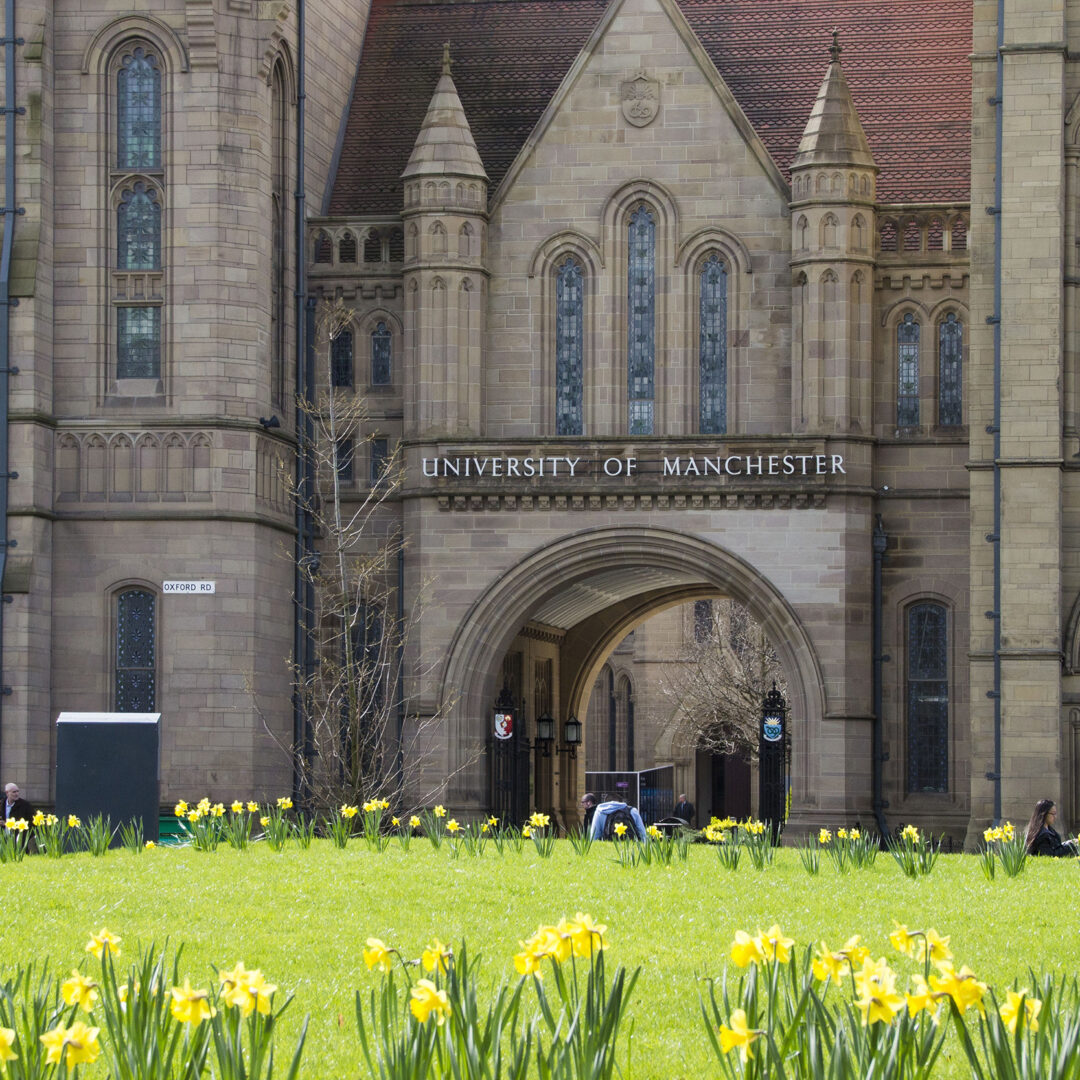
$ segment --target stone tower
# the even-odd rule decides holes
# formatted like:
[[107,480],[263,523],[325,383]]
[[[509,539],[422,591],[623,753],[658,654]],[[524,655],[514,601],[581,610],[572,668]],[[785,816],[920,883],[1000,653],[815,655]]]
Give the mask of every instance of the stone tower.
[[449,43],[444,48],[442,71],[402,178],[404,182],[405,263],[404,276],[405,387],[404,435],[480,435],[484,293],[486,281],[483,256],[486,239],[487,178],[450,71]]
[[841,68],[838,35],[834,31],[830,62],[792,165],[793,382],[792,393],[792,427],[795,432],[869,433],[871,421],[871,308],[876,165]]

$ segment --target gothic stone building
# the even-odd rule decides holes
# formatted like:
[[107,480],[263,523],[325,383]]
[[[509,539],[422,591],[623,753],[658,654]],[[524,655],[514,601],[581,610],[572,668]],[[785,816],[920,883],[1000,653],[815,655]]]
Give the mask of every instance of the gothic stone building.
[[[970,840],[995,814],[1022,820],[1038,796],[1060,798],[1068,824],[1080,822],[1080,479],[1077,334],[1080,3],[1011,2],[947,0],[328,0],[307,4],[303,183],[296,174],[298,23],[295,0],[21,0],[17,3],[15,214],[4,216],[13,256],[0,269],[10,293],[10,502],[3,627],[2,769],[37,802],[49,802],[59,711],[154,708],[163,712],[163,801],[189,794],[269,796],[291,785],[291,767],[264,729],[289,739],[293,512],[273,463],[292,454],[296,260],[304,260],[311,296],[341,296],[356,316],[332,372],[340,389],[366,398],[372,459],[353,463],[357,494],[383,454],[400,447],[406,482],[388,510],[406,534],[405,607],[428,592],[415,645],[417,716],[440,714],[415,783],[465,815],[491,805],[490,740],[494,702],[512,679],[525,719],[588,717],[590,692],[618,642],[653,615],[692,602],[734,597],[765,627],[780,656],[788,686],[792,822],[871,821],[876,794],[889,827],[908,820]],[[571,818],[590,763],[585,749],[534,762],[531,800]],[[664,728],[641,753],[677,766],[677,787],[694,789],[692,738]],[[214,595],[164,595],[165,580],[214,580]],[[300,250],[291,224],[297,188],[308,198]]]

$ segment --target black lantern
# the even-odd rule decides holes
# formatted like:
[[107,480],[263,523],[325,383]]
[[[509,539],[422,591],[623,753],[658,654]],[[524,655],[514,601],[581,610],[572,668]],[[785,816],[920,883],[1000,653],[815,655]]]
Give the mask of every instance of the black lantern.
[[576,747],[581,744],[582,736],[582,724],[575,716],[571,716],[564,725],[563,738],[564,745],[562,749],[566,751],[571,758],[576,758]]
[[536,737],[535,744],[540,750],[543,757],[550,757],[551,747],[555,740],[555,720],[549,713],[545,712],[538,717],[536,723]]

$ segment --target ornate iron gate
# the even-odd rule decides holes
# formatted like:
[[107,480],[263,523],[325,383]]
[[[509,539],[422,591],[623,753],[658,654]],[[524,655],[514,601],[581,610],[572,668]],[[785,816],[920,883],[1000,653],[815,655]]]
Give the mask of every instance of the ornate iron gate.
[[786,774],[788,735],[786,718],[787,708],[785,700],[774,682],[772,689],[764,696],[759,741],[759,818],[770,824],[774,840],[778,839],[786,814],[787,781]]
[[508,685],[504,685],[494,707],[491,733],[488,746],[491,785],[490,802],[492,812],[502,823],[521,824],[527,819],[529,812],[530,788],[530,748],[525,727],[525,704],[523,699],[516,702]]

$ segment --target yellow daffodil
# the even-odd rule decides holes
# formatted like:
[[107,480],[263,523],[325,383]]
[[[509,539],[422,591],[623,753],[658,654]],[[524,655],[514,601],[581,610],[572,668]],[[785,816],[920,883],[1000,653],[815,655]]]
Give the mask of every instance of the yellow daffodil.
[[12,1029],[4,1028],[0,1027],[0,1071],[6,1072],[6,1061],[17,1060],[18,1056],[14,1051],[13,1047],[17,1033]]
[[857,995],[864,998],[870,998],[879,994],[891,994],[895,988],[895,974],[888,965],[884,957],[880,958],[875,962],[868,955],[864,958],[861,968],[853,973]]
[[179,817],[183,817],[187,815],[189,807],[185,800],[180,800],[175,804],[174,811],[175,816]]
[[198,801],[197,808],[204,814],[209,813],[211,805],[209,798],[205,796]]
[[918,844],[920,839],[919,831],[914,825],[909,824],[902,830],[901,834],[902,838],[909,840],[913,844]]
[[920,934],[909,932],[907,926],[894,921],[895,929],[889,936],[889,941],[897,951],[910,957],[914,957],[919,941]]
[[1035,1033],[1039,1030],[1038,1016],[1042,1006],[1042,1001],[1029,996],[1027,989],[1019,991],[1007,991],[1007,1001],[999,1007],[999,1014],[1011,1034],[1015,1034],[1018,1021],[1023,1009],[1023,1026]]
[[31,823],[36,827],[44,825],[46,821],[45,816],[42,811],[38,810],[34,815]]
[[231,804],[230,809],[233,814],[241,814],[244,810],[244,804],[239,800],[234,800]]
[[591,957],[594,951],[601,951],[607,947],[606,936],[607,925],[596,923],[589,914],[577,912],[572,920],[568,920],[564,928],[570,939],[573,953],[577,957]]
[[224,804],[218,803],[212,806],[210,812],[211,816],[218,818],[223,817],[225,812]]
[[1000,830],[988,827],[984,830],[983,837],[985,843],[989,843],[1000,838]]
[[76,814],[69,814],[67,818],[67,823],[68,827],[73,829],[81,827],[81,820]]
[[72,969],[72,976],[61,984],[61,993],[66,1005],[77,1005],[88,1013],[92,1011],[98,996],[98,984],[92,979],[81,974],[77,969]]
[[394,827],[399,827],[401,823],[398,817],[394,816],[391,820],[391,825]]
[[219,978],[222,985],[222,997],[228,1007],[237,1008],[245,1019],[257,1010],[260,1015],[270,1015],[273,995],[277,989],[276,985],[268,984],[259,969],[246,970],[241,961],[233,970],[220,972]]
[[530,827],[526,824],[522,829],[522,837],[526,839],[531,838],[532,833]]
[[539,957],[548,957],[561,964],[570,958],[573,948],[572,939],[568,931],[568,927],[564,920],[559,926],[541,926],[525,945]]
[[790,958],[790,950],[795,940],[785,937],[778,925],[774,924],[768,931],[764,932],[759,931],[758,938],[759,946],[763,956],[767,959],[784,964],[788,963]]
[[426,1021],[433,1012],[437,1023],[440,1027],[450,1014],[451,1008],[445,991],[437,988],[429,979],[420,979],[411,989],[410,1009],[416,1019],[422,1023]]
[[362,809],[364,813],[370,813],[374,812],[380,808],[380,803],[376,800],[368,800],[362,804]]
[[1013,841],[1015,833],[1014,832],[1014,828],[1011,822],[1007,821],[1001,828],[1002,835],[1005,841],[1009,842]]
[[950,936],[940,937],[934,928],[930,928],[918,942],[915,957],[919,962],[924,962],[928,951],[930,961],[938,966],[951,960],[953,955],[948,947]]
[[489,816],[487,823],[492,827],[496,827],[498,825],[499,821],[498,817],[491,815],[493,816]]
[[414,829],[421,827],[421,819],[415,814],[410,817],[409,822],[410,827]]
[[906,1001],[909,1014],[914,1017],[919,1011],[933,1008],[942,995],[931,990],[921,975],[912,975],[912,991],[906,995]]
[[520,942],[523,951],[514,955],[513,959],[515,968],[520,976],[534,975],[538,978],[542,976],[540,959],[524,942]]
[[88,1064],[94,1062],[101,1052],[98,1042],[99,1027],[90,1027],[81,1021],[76,1021],[69,1027],[60,1025],[39,1037],[46,1050],[46,1064],[56,1065],[63,1062],[69,1072],[78,1064]]
[[210,1003],[208,990],[196,990],[191,987],[188,979],[185,979],[183,987],[171,987],[172,1000],[171,1005],[172,1016],[181,1023],[187,1023],[197,1026],[203,1021],[212,1018],[217,1012]]
[[129,996],[133,996],[138,994],[141,986],[137,980],[132,986],[127,983],[122,984],[117,987],[117,995],[122,1012],[126,1012],[126,1007]]
[[366,946],[363,950],[363,959],[369,971],[373,970],[377,967],[384,973],[390,972],[392,967],[392,953],[381,939],[370,937],[366,939]]
[[379,808],[383,810],[389,809],[390,805],[389,801],[385,799],[379,800]]
[[257,813],[260,808],[258,803],[254,801],[249,800],[246,805],[247,811],[250,813]]
[[120,955],[119,945],[122,939],[103,927],[98,934],[92,934],[84,950],[92,953],[100,961],[106,953],[114,959]]
[[944,963],[940,966],[940,975],[931,975],[930,982],[933,988],[940,993],[948,995],[956,1006],[958,1012],[962,1015],[974,1004],[982,1014],[985,1010],[982,999],[987,990],[986,984],[978,981],[971,970],[965,964],[958,973],[949,963]]
[[452,834],[456,834],[461,828],[460,824],[454,819],[450,819],[446,825],[446,831]]
[[13,831],[24,832],[28,830],[29,826],[27,821],[23,818],[13,819],[9,818],[5,823],[5,827]]
[[340,816],[346,820],[351,820],[356,817],[359,811],[356,805],[343,804],[340,809]]
[[263,828],[267,827],[270,823],[270,819],[268,815],[264,815],[259,818],[259,823]]
[[855,1004],[862,1014],[862,1022],[864,1027],[880,1022],[888,1024],[905,1007],[905,998],[891,986],[873,989],[868,993],[857,998]]
[[155,842],[149,840],[144,845],[146,850],[154,849],[156,846]]
[[837,831],[837,837],[844,840],[848,839],[848,832],[846,828],[841,827]]
[[823,940],[820,951],[812,963],[813,974],[820,982],[830,978],[839,983],[856,968],[860,967],[868,954],[868,950],[858,944],[861,936],[853,935],[840,950],[830,951]]
[[655,825],[649,825],[646,830],[646,834],[651,838],[657,840],[661,838],[662,834],[661,830]]
[[487,834],[490,828],[489,823],[486,821],[481,824],[481,834]]
[[627,833],[627,826],[620,822],[615,824],[614,831],[617,836],[621,838]]
[[287,796],[283,797],[279,797],[276,801],[279,808],[283,810],[293,809],[293,803],[291,798]]
[[446,815],[446,811],[444,806],[440,805],[436,805],[434,808],[434,816],[437,818],[444,818]]
[[818,838],[820,844],[824,845],[829,843],[832,838],[831,832],[826,828],[822,827],[819,831]]
[[733,963],[740,968],[745,968],[751,963],[761,964],[764,958],[759,939],[751,937],[746,931],[738,930],[732,945],[730,954]]
[[861,836],[861,832],[857,827],[849,831],[849,839],[854,840],[858,840]]
[[187,819],[192,822],[197,822],[203,817],[203,813],[199,808],[194,808],[188,812]]
[[534,812],[530,815],[529,824],[532,828],[542,829],[547,827],[550,823],[550,816],[539,812]]
[[436,938],[422,951],[421,960],[424,970],[432,973],[437,967],[442,974],[446,974],[449,966],[449,961],[452,956],[451,949]]
[[721,1049],[726,1054],[735,1048],[739,1049],[742,1062],[746,1063],[752,1055],[752,1043],[763,1033],[759,1030],[749,1028],[745,1011],[741,1009],[735,1009],[731,1014],[728,1025],[722,1025],[719,1030]]

